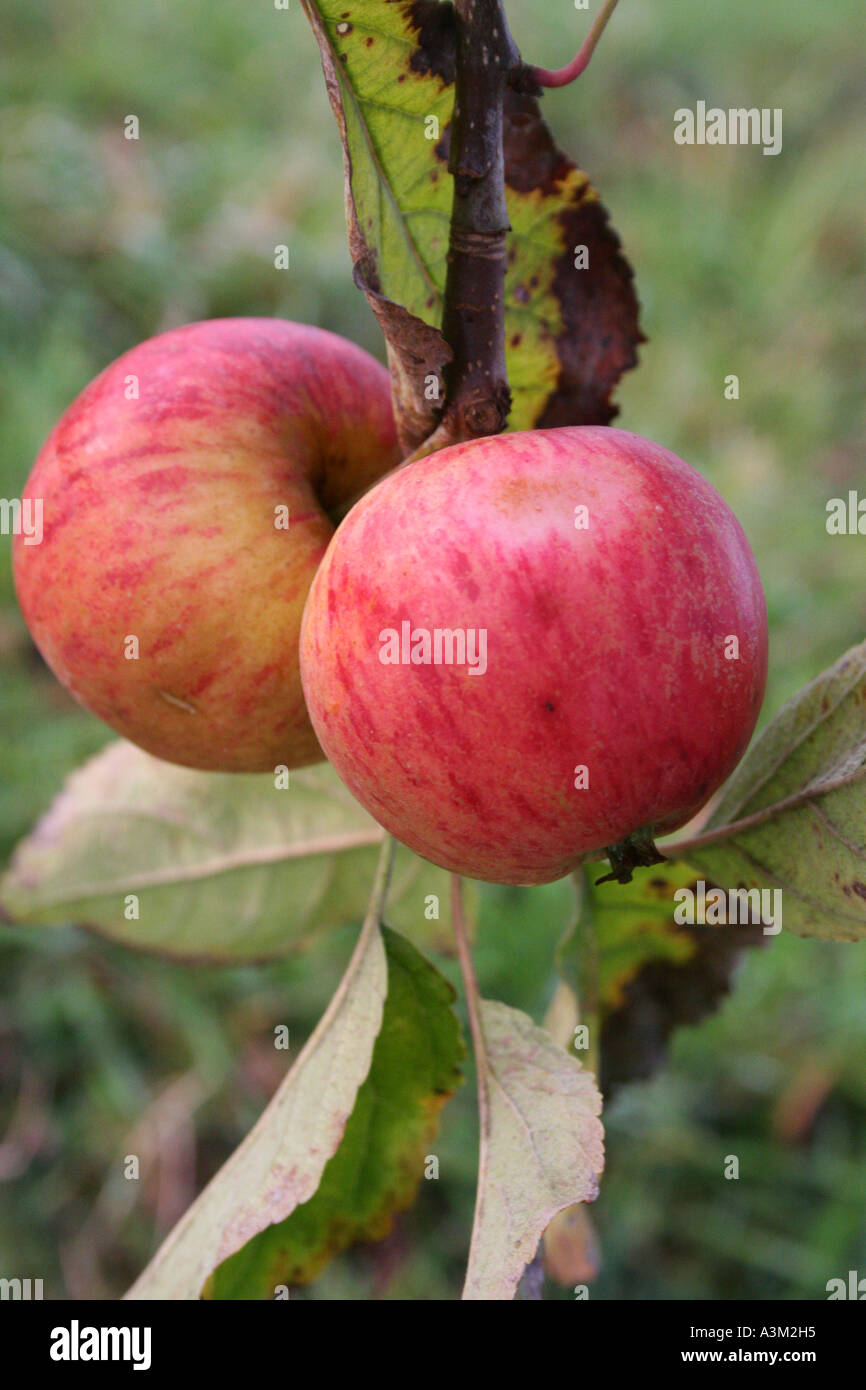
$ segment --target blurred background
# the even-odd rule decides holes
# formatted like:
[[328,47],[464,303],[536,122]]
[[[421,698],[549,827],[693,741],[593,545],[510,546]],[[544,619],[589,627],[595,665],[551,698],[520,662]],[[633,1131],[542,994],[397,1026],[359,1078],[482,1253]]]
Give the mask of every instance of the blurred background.
[[[618,394],[621,424],[669,446],[705,473],[739,514],[763,572],[771,619],[771,672],[764,717],[865,635],[866,538],[826,536],[826,500],[866,486],[864,412],[866,13],[858,0],[621,1],[588,71],[574,87],[545,95],[547,120],[599,189],[635,269],[648,342]],[[348,271],[339,144],[312,37],[297,0],[285,12],[215,0],[0,1],[0,496],[17,496],[48,429],[80,389],[117,354],[156,332],[205,316],[263,314],[308,320],[349,336],[381,356],[379,331]],[[324,1007],[346,960],[354,933],[337,931],[301,958],[261,969],[187,969],[117,950],[71,927],[32,930],[0,929],[0,1276],[44,1278],[46,1298],[119,1297],[197,1190],[245,1134],[283,1074],[286,1057],[271,1046],[275,1021],[303,1039]],[[609,1169],[591,1216],[601,1239],[602,1269],[593,1298],[823,1299],[827,1279],[866,1269],[866,945],[818,944],[783,935],[744,961],[736,992],[708,1023],[678,1033],[666,1072],[620,1092],[607,1113]],[[0,849],[3,862],[76,765],[108,740],[108,731],[72,704],[35,655],[14,603],[6,537],[0,538]],[[445,1110],[438,1183],[423,1183],[419,1202],[386,1242],[340,1258],[302,1298],[456,1298],[471,1221],[476,1136],[470,1085]],[[542,1017],[552,991],[551,954],[562,921],[562,885],[527,894],[485,889],[477,959],[483,991]],[[674,145],[673,111],[696,104],[784,108],[783,152]],[[506,0],[524,59],[555,68],[572,57],[590,20],[568,0]],[[122,1179],[122,1156],[143,1155],[141,1182]],[[291,271],[273,270],[275,244],[290,245]],[[724,1157],[740,1156],[740,1181],[721,1180]],[[141,140],[123,140],[125,115],[139,116]],[[740,400],[724,400],[724,377],[739,376]],[[545,1297],[573,1297],[548,1283]]]

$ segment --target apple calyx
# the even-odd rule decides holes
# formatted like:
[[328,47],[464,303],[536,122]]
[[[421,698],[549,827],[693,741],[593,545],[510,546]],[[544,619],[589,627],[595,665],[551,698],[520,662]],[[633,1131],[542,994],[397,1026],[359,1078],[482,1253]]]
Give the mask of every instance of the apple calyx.
[[633,878],[633,869],[640,867],[649,867],[666,861],[666,856],[660,852],[654,842],[651,826],[642,827],[614,845],[605,848],[605,852],[611,864],[611,872],[596,880],[596,885],[614,880],[622,884],[628,884]]

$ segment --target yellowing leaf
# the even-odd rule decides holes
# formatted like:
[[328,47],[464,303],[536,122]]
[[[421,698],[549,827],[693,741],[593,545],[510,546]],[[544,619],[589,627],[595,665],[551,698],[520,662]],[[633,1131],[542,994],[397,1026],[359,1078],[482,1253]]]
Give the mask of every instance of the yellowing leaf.
[[[356,282],[365,292],[387,338],[398,424],[407,453],[431,432],[443,400],[424,393],[428,377],[440,379],[451,354],[440,333],[446,275],[453,182],[448,166],[454,98],[455,34],[453,7],[433,0],[394,0],[376,5],[348,4],[343,0],[301,0],[319,44],[326,83],[344,147],[347,221]],[[556,146],[533,96],[507,91],[503,127],[507,211],[510,222],[505,308],[507,365],[513,400],[509,429],[609,422],[615,412],[609,397],[622,372],[635,365],[641,335],[631,271],[600,202],[586,175]]]
[[862,940],[866,935],[866,646],[863,642],[794,696],[761,734],[735,772],[704,829],[683,851],[688,859],[724,888],[781,890],[781,927],[797,934],[840,940]]
[[532,1260],[543,1232],[557,1212],[576,1203],[595,1200],[604,1160],[600,1094],[594,1077],[525,1014],[498,1002],[481,1001],[481,1019],[488,1062],[482,1079],[488,1102],[483,1106],[478,1196],[464,1296],[468,1300],[505,1300],[513,1298],[525,1266]]
[[218,1299],[271,1299],[277,1286],[309,1282],[332,1256],[357,1241],[383,1238],[390,1229],[394,1213],[410,1205],[423,1177],[427,1150],[437,1130],[440,1110],[462,1079],[459,1067],[464,1051],[453,1006],[454,991],[448,983],[406,940],[385,928],[383,932],[388,963],[388,988],[381,1030],[376,1040],[369,1073],[360,1088],[340,1146],[325,1169],[315,1195],[281,1222],[273,1223],[217,1269],[206,1287],[206,1296]]
[[[0,887],[2,911],[13,920],[31,923],[79,922],[120,943],[177,959],[234,962],[280,956],[306,942],[316,930],[362,920],[384,832],[344,787],[328,763],[292,772],[287,789],[276,787],[272,776],[205,773],[169,765],[124,742],[110,745],[76,772],[30,836],[20,844]],[[389,922],[419,942],[447,948],[450,938],[448,875],[399,846],[389,898]]]
[[197,1300],[211,1271],[273,1222],[282,1221],[314,1195],[327,1164],[339,1147],[360,1088],[369,1071],[376,1038],[381,1027],[388,973],[380,926],[381,905],[386,882],[386,851],[383,855],[368,915],[353,957],[327,1011],[258,1122],[182,1218],[128,1294],[129,1299]]

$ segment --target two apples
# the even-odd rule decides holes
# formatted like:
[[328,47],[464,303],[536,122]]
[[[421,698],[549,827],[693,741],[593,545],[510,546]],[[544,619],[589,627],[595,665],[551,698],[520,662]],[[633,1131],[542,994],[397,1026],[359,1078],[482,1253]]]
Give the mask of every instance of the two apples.
[[[356,346],[324,330],[276,320],[235,318],[194,324],[148,340],[110,365],[70,406],[39,453],[24,494],[44,507],[41,544],[14,538],[15,582],[24,617],[44,659],[75,698],[120,733],[161,759],[209,771],[260,772],[330,759],[346,785],[383,826],[421,855],[451,870],[492,881],[527,884],[550,881],[635,834],[673,831],[701,807],[741,759],[759,713],[766,678],[767,622],[762,586],[745,535],[721,496],[681,459],[646,439],[614,428],[575,427],[507,434],[460,444],[401,469],[386,370]],[[338,526],[332,519],[363,493]]]

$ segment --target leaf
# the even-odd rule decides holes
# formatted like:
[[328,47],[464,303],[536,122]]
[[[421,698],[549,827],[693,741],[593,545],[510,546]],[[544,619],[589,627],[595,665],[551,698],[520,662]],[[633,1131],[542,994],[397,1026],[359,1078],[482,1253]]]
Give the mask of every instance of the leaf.
[[[0,887],[0,906],[7,917],[20,922],[47,923],[75,920],[122,944],[183,960],[238,962],[280,956],[304,944],[318,929],[362,920],[384,832],[349,794],[328,763],[292,772],[288,789],[277,789],[271,776],[203,773],[160,762],[129,743],[115,742],[79,769],[29,837],[20,844]],[[451,949],[448,874],[399,846],[389,901],[389,921],[422,944]],[[431,894],[438,899],[440,918],[427,918]],[[138,916],[129,917],[129,894],[138,898]]]
[[443,400],[426,400],[423,385],[430,374],[439,379],[452,354],[439,331],[451,205],[451,179],[425,137],[425,121],[430,116],[444,127],[450,117],[454,94],[433,66],[425,71],[414,52],[417,35],[408,3],[388,3],[367,11],[344,0],[301,0],[318,42],[327,90],[343,144],[349,242],[356,284],[364,291],[386,338],[395,417],[401,443],[407,453],[431,433]]
[[689,865],[674,862],[656,866],[644,873],[638,873],[628,885],[596,883],[606,865],[592,864],[586,870],[586,897],[584,910],[590,914],[597,934],[600,963],[600,1000],[604,1014],[609,1014],[625,1003],[627,985],[650,963],[661,963],[677,968],[694,959],[700,950],[700,937],[692,930],[674,923],[674,894],[679,888],[695,888],[696,873]]
[[758,927],[682,927],[676,929],[695,943],[694,953],[680,960],[648,959],[624,988],[622,1004],[603,1015],[601,1038],[601,1084],[608,1101],[617,1087],[625,1083],[649,1078],[665,1061],[671,1035],[678,1027],[695,1025],[717,1009],[730,990],[744,948],[765,946],[768,940]]
[[866,937],[866,643],[854,648],[791,699],[757,739],[727,785],[721,799],[700,834],[681,852],[724,888],[781,889],[782,926],[795,934],[841,940],[859,940]]
[[[662,844],[663,851],[688,861],[658,866],[637,875],[629,885],[595,885],[600,865],[587,865],[584,913],[590,913],[597,933],[602,1004],[602,1082],[605,1094],[622,1082],[650,1075],[664,1057],[668,1038],[677,1025],[695,1023],[717,1006],[727,989],[743,947],[767,943],[761,927],[688,927],[673,923],[673,894],[678,887],[696,888],[699,876],[725,889],[781,890],[782,925],[797,934],[852,940],[866,937],[866,642],[799,692],[764,730],[733,775],[701,833],[692,840]],[[572,930],[561,948],[561,972],[572,988],[580,990],[576,933]]]
[[[512,229],[509,239],[509,268],[506,283],[506,362],[513,399],[510,430],[609,423],[618,412],[609,399],[621,375],[637,364],[637,345],[644,340],[639,327],[639,308],[631,270],[598,196],[585,174],[556,145],[534,97],[508,92],[505,105],[504,144],[508,208]],[[577,248],[585,248],[586,269],[576,268]]]
[[[428,374],[440,378],[451,353],[440,334],[454,180],[448,170],[450,126],[453,111],[456,44],[453,7],[430,0],[401,0],[368,8],[342,0],[302,0],[320,47],[325,78],[344,148],[348,231],[356,282],[365,292],[387,338],[400,440],[408,453],[431,433],[443,401],[426,401],[422,387]],[[640,334],[632,274],[589,179],[554,144],[535,98],[509,90],[505,102],[503,138],[509,233],[506,290],[507,366],[513,397],[509,429],[609,422],[615,413],[609,397],[621,373],[635,364]],[[577,247],[586,247],[587,268],[575,267]]]
[[374,1044],[381,1027],[389,973],[379,924],[390,857],[388,846],[382,852],[370,906],[356,949],[326,1013],[255,1126],[182,1218],[128,1294],[127,1299],[197,1300],[211,1271],[272,1222],[281,1221],[314,1195],[328,1161],[339,1147],[361,1085],[370,1070]]
[[423,1176],[425,1157],[438,1126],[439,1112],[463,1077],[458,1069],[465,1052],[453,1007],[453,987],[403,938],[385,928],[383,932],[388,964],[388,988],[382,1026],[375,1045],[369,1074],[360,1088],[342,1142],[326,1168],[315,1195],[283,1221],[270,1226],[219,1267],[206,1285],[206,1296],[218,1299],[271,1299],[276,1286],[307,1283],[332,1256],[357,1241],[381,1239],[389,1233],[394,1213],[411,1205]]
[[674,894],[680,887],[695,890],[698,876],[692,865],[670,861],[637,874],[629,884],[596,883],[606,866],[597,862],[584,866],[584,885],[578,911],[557,950],[557,969],[575,997],[585,1003],[587,963],[585,942],[594,942],[598,960],[589,964],[595,979],[590,992],[597,992],[601,1025],[601,1082],[604,1095],[609,1098],[618,1085],[649,1077],[664,1062],[670,1037],[677,1026],[694,1024],[716,1009],[730,988],[731,978],[744,948],[767,943],[761,927],[682,926],[674,921]]
[[600,1096],[594,1077],[525,1014],[498,1002],[481,1001],[481,1019],[488,1060],[481,1080],[487,1091],[487,1114],[482,1116],[481,1154],[477,1203],[464,1300],[512,1300],[525,1267],[533,1259],[541,1236],[556,1213],[580,1201],[594,1201],[604,1160]]

